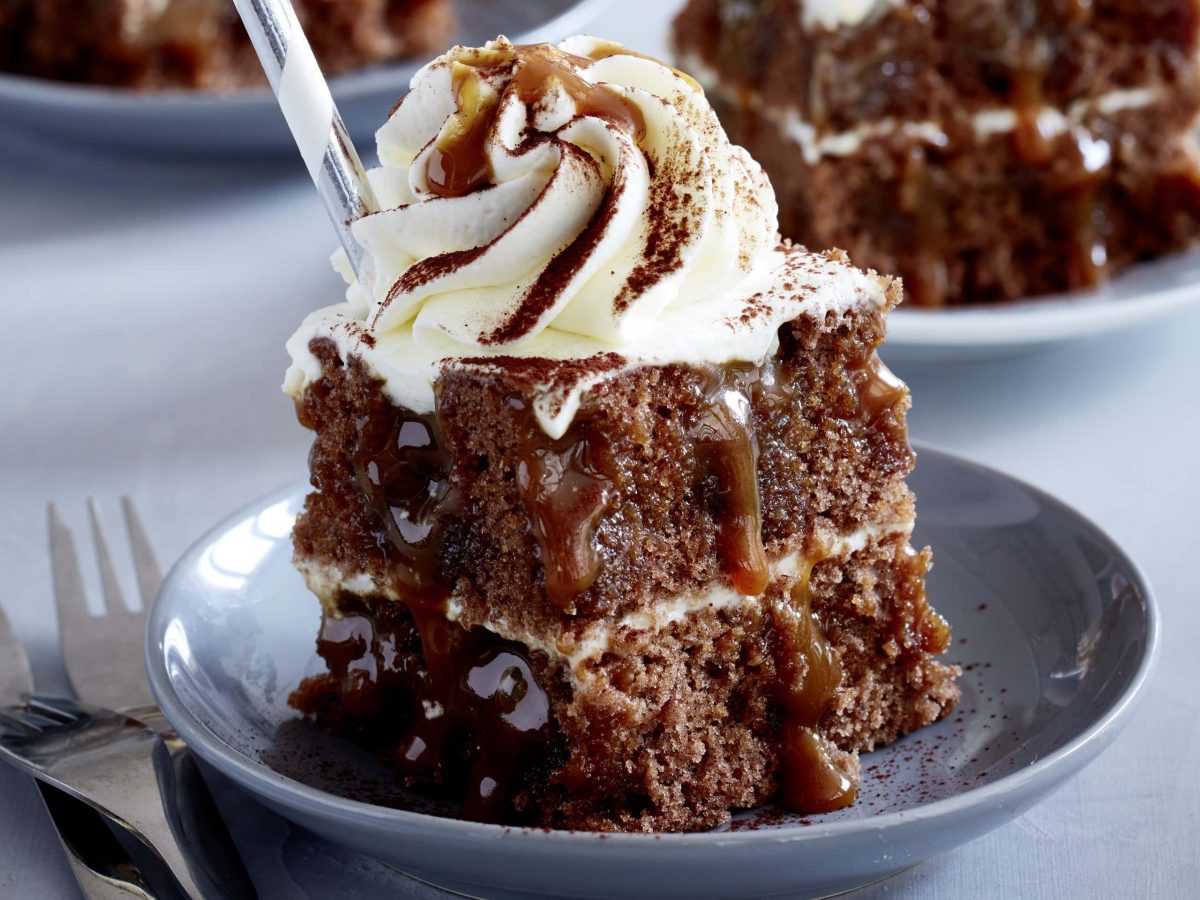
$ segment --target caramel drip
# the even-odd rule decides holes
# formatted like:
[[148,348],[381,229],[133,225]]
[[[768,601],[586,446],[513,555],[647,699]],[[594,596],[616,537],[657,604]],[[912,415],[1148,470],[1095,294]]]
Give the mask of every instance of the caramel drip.
[[[389,695],[410,698],[409,729],[399,735],[395,763],[403,777],[419,782],[466,782],[463,816],[482,821],[497,821],[505,815],[522,769],[550,739],[549,703],[519,645],[506,643],[480,628],[469,632],[445,618],[445,602],[449,589],[440,567],[446,537],[460,511],[461,499],[450,478],[451,462],[436,417],[397,411],[382,399],[360,422],[354,463],[360,488],[384,531],[380,536],[391,548],[390,559],[414,625],[392,618],[382,626],[367,612],[325,619],[318,649],[341,684],[342,714],[352,719],[381,713]],[[400,636],[409,645],[420,645],[424,666],[414,672],[406,667],[413,656],[399,653]],[[465,776],[450,770],[451,762],[463,755],[471,765]]]
[[448,123],[428,159],[427,180],[430,191],[440,197],[460,197],[479,189],[490,181],[492,174],[486,151],[487,141],[498,111],[498,97],[485,98],[478,75],[471,67],[453,63],[452,80],[457,110]]
[[849,362],[844,370],[850,389],[847,393],[848,406],[833,411],[838,417],[865,431],[883,431],[895,443],[907,446],[907,430],[903,413],[903,405],[908,393],[906,386],[891,373],[873,349],[864,357]]
[[[1089,169],[1087,143],[1094,143],[1084,127],[1073,127],[1075,143],[1068,156],[1056,159],[1056,142],[1043,128],[1039,118],[1045,103],[1046,70],[1033,49],[1029,48],[1023,53],[1028,62],[1014,72],[1010,98],[1018,121],[1012,139],[1016,159],[1027,166],[1050,169],[1057,168],[1065,173],[1060,181],[1061,194],[1056,204],[1066,243],[1065,282],[1070,290],[1091,287],[1100,282],[1107,260],[1107,249],[1097,226],[1097,190],[1100,180],[1097,172]],[[1057,13],[1074,18],[1086,16],[1085,10],[1069,8],[1074,4],[1069,3]]]
[[[897,628],[894,632],[896,642],[901,646],[918,648],[923,653],[933,656],[943,653],[950,645],[951,629],[945,618],[930,606],[925,592],[923,579],[915,579],[903,584],[895,601],[898,607],[904,608],[904,613],[896,617]],[[917,555],[917,551],[907,546],[904,552],[910,558]]]
[[[385,604],[371,612],[358,601],[342,599],[346,614],[324,617],[317,647],[340,686],[341,725],[357,725],[373,743],[394,745],[394,762],[402,778],[416,783],[466,784],[461,816],[478,821],[499,821],[508,815],[511,798],[531,762],[548,754],[553,733],[548,697],[540,687],[523,649],[482,629],[467,630],[446,620],[440,611],[421,606],[412,606],[409,619],[402,604]],[[417,646],[423,649],[423,665],[415,654]]]
[[568,54],[549,44],[539,44],[515,48],[519,65],[513,78],[520,99],[528,106],[533,106],[556,88],[563,89],[574,102],[579,115],[603,119],[612,123],[638,140],[645,136],[646,128],[644,117],[639,108],[608,85],[591,83],[576,73],[572,67],[587,68],[593,61]]
[[856,799],[856,785],[836,765],[837,749],[817,728],[842,680],[840,660],[829,643],[811,606],[810,578],[814,563],[810,562],[791,593],[791,609],[773,611],[778,698],[784,710],[782,757],[783,784],[780,799],[781,805],[796,812],[813,813],[827,812],[850,805]]
[[1090,137],[1079,135],[1074,149],[1079,175],[1076,181],[1065,188],[1065,226],[1069,235],[1066,264],[1067,268],[1066,283],[1071,290],[1094,287],[1101,281],[1108,259],[1107,246],[1099,227],[1100,204],[1096,201],[1100,180],[1098,173],[1090,172],[1084,160],[1085,151],[1079,142]]
[[902,163],[899,202],[900,210],[911,217],[913,228],[909,239],[913,242],[911,268],[904,273],[907,291],[919,305],[933,307],[945,306],[949,285],[949,276],[944,247],[947,230],[946,194],[938,167],[930,162],[925,148],[913,147]]
[[1053,143],[1041,128],[1040,116],[1045,101],[1044,94],[1045,73],[1035,64],[1031,64],[1016,70],[1013,76],[1011,101],[1016,115],[1016,127],[1013,133],[1013,145],[1018,159],[1027,165],[1041,166],[1050,161],[1053,154]]
[[563,439],[551,440],[541,430],[530,414],[523,427],[526,433],[517,470],[517,482],[544,568],[547,597],[566,613],[575,613],[575,600],[593,584],[602,567],[602,558],[596,545],[597,530],[613,494],[613,464],[610,447],[601,429],[586,419],[576,421]]
[[732,365],[706,370],[702,401],[688,431],[694,452],[698,479],[705,487],[717,518],[719,552],[724,570],[737,591],[756,597],[765,590],[770,577],[762,537],[761,501],[757,478],[758,449],[750,397],[751,384],[761,374],[758,367]]
[[459,494],[450,481],[450,457],[443,447],[440,429],[434,416],[399,412],[381,396],[359,422],[359,434],[353,458],[358,484],[384,533],[379,537],[391,545],[394,568],[407,597],[425,602],[442,602],[448,589],[439,569],[446,532],[461,506]]
[[646,130],[644,117],[638,107],[608,85],[590,83],[574,70],[590,66],[594,60],[573,56],[548,43],[463,51],[451,64],[456,110],[429,157],[427,175],[430,190],[439,197],[460,197],[483,187],[493,178],[486,152],[488,137],[492,130],[499,110],[499,97],[483,91],[483,81],[489,74],[506,65],[512,68],[510,85],[522,102],[531,109],[556,90],[562,90],[574,101],[579,116],[602,118],[641,140]]

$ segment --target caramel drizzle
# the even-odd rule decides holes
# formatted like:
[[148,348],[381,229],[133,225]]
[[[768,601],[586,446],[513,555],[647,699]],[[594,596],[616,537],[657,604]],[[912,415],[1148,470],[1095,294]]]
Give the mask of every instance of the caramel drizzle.
[[450,481],[451,461],[435,417],[399,412],[381,398],[360,421],[353,461],[359,488],[385,533],[380,537],[394,549],[394,569],[407,597],[429,603],[441,603],[449,590],[440,570],[444,539],[461,507],[461,497]]
[[[1065,281],[1069,290],[1095,286],[1101,279],[1107,260],[1107,247],[1098,227],[1100,209],[1097,201],[1100,173],[1089,169],[1084,141],[1091,142],[1091,137],[1081,125],[1071,129],[1074,140],[1069,161],[1056,161],[1070,170],[1061,187],[1062,195],[1057,208],[1067,235],[1066,274]],[[1012,101],[1018,122],[1012,142],[1016,158],[1029,167],[1048,168],[1056,164],[1054,140],[1041,127],[1040,114],[1045,102],[1045,67],[1030,63],[1013,74]]]
[[[408,606],[413,618],[407,618],[400,604],[370,611],[359,603],[340,616],[324,615],[317,648],[339,685],[341,723],[360,729],[369,742],[388,749],[400,776],[410,782],[445,784],[466,782],[460,815],[471,820],[497,822],[510,814],[510,801],[530,760],[546,754],[553,737],[548,698],[538,683],[524,649],[481,629],[467,630],[446,620],[443,613],[421,605]],[[423,652],[421,663],[411,653],[419,645]]]
[[944,244],[947,231],[947,218],[945,190],[938,167],[929,161],[926,148],[912,148],[903,161],[899,201],[901,211],[911,216],[913,223],[912,239],[914,243],[911,268],[904,273],[908,292],[922,305],[936,307],[945,306],[949,288],[949,272],[944,253]]
[[646,130],[644,117],[639,108],[609,86],[588,82],[575,69],[589,67],[595,60],[571,55],[550,44],[533,44],[463,52],[451,63],[456,112],[442,133],[428,161],[427,180],[431,192],[440,197],[460,197],[486,186],[493,176],[487,157],[487,140],[493,129],[499,109],[500,96],[483,91],[483,80],[504,65],[512,68],[510,85],[524,105],[531,109],[556,89],[562,89],[574,101],[579,116],[602,118],[641,140]]
[[717,522],[718,548],[724,571],[739,593],[756,597],[767,588],[769,574],[762,534],[761,498],[757,480],[758,448],[752,417],[749,383],[758,375],[758,367],[731,365],[707,371],[699,412],[688,430],[697,467],[696,479],[706,485]]
[[[354,460],[360,486],[379,523],[412,618],[407,640],[420,642],[425,666],[416,672],[397,669],[402,640],[388,637],[370,616],[326,618],[321,652],[343,685],[347,714],[378,708],[390,682],[412,700],[395,761],[402,774],[415,781],[454,781],[455,773],[446,761],[464,757],[469,762],[464,816],[494,822],[510,812],[512,796],[530,762],[547,753],[555,732],[547,699],[522,648],[479,629],[468,631],[445,618],[448,581],[441,569],[446,541],[464,511],[436,416],[419,416],[374,408],[360,420]],[[578,600],[594,583],[604,564],[596,539],[604,516],[618,495],[617,463],[601,422],[581,413],[563,439],[551,440],[541,430],[524,399],[508,398],[523,438],[515,478],[543,564],[547,598],[567,614],[575,614]],[[769,585],[757,472],[759,451],[753,412],[788,400],[771,363],[761,366],[734,364],[702,370],[694,410],[682,430],[695,466],[693,478],[713,509],[721,568],[739,592],[757,597]],[[837,750],[817,729],[842,677],[840,664],[811,608],[810,567],[792,592],[792,610],[772,613],[778,699],[783,711],[783,805],[801,812],[820,812],[853,802],[854,786],[835,766]],[[903,438],[903,385],[889,377],[874,351],[846,366],[849,408],[836,413],[864,429],[886,429]]]
[[547,598],[559,608],[570,615],[576,612],[576,599],[595,583],[604,562],[596,545],[597,531],[614,493],[614,466],[610,448],[601,430],[588,421],[576,422],[570,433],[557,441],[549,439],[529,415],[517,473],[517,482],[543,565]]
[[791,593],[791,609],[772,611],[777,674],[777,696],[785,714],[781,759],[783,777],[780,804],[791,810],[809,813],[824,813],[850,805],[858,795],[856,785],[836,766],[837,747],[816,729],[832,702],[843,676],[840,660],[828,641],[811,604],[811,574],[817,560],[810,560]]
[[468,631],[446,619],[445,604],[451,586],[441,569],[447,540],[462,512],[463,501],[451,478],[452,465],[437,418],[398,411],[383,399],[360,420],[354,463],[359,485],[391,550],[391,563],[413,621],[409,639],[419,641],[425,666],[416,672],[395,668],[403,660],[390,633],[367,614],[340,618],[326,617],[319,649],[342,684],[351,711],[379,704],[372,694],[388,695],[385,682],[411,699],[407,730],[401,735],[394,761],[400,773],[413,781],[443,782],[464,776],[453,771],[454,760],[464,757],[469,762],[462,816],[481,821],[497,821],[505,816],[525,765],[546,747],[554,732],[549,719],[549,702],[521,648],[480,629]]

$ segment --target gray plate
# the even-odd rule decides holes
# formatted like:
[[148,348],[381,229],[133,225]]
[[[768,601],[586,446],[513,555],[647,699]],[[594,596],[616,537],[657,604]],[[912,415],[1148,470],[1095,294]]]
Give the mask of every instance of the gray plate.
[[395,788],[385,771],[354,748],[296,721],[286,704],[287,693],[307,674],[322,670],[312,651],[320,612],[290,564],[289,530],[305,491],[299,485],[276,494],[229,518],[192,548],[169,574],[151,618],[147,651],[151,685],[163,710],[199,755],[273,809],[320,835],[389,862],[426,881],[468,893],[496,897],[544,893],[572,897],[735,897],[833,893],[868,883],[979,836],[1017,816],[1064,782],[1107,746],[1126,722],[1152,665],[1158,625],[1150,588],[1134,563],[1095,526],[1054,498],[1004,475],[927,448],[912,480],[921,502],[916,541],[934,545],[937,564],[929,582],[933,601],[955,627],[951,658],[964,666],[962,702],[954,716],[864,758],[864,784],[855,807],[807,819],[767,809],[741,815],[730,827],[695,835],[605,835],[506,828],[459,821]]
[[1200,303],[1200,251],[1177,252],[1130,268],[1096,289],[1001,303],[930,310],[903,305],[888,318],[887,358],[910,362],[959,362],[1006,358],[1038,352],[1073,341],[1133,328]]
[[[55,138],[147,154],[164,152],[192,156],[237,153],[296,153],[292,139],[269,89],[263,88],[224,94],[196,91],[137,92],[126,89],[71,84],[0,73],[0,120],[8,127],[18,126]],[[609,0],[454,0],[460,24],[453,42],[476,46],[503,33],[519,43],[557,40],[585,29]],[[407,92],[409,80],[425,59],[372,68],[331,79],[332,92],[353,138],[363,151],[395,102]]]

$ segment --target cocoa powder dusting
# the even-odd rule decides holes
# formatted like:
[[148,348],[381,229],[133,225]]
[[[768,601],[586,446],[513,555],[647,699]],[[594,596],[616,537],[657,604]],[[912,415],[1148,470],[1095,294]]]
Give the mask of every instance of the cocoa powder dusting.
[[601,204],[581,234],[569,245],[552,259],[527,292],[507,321],[481,340],[486,346],[513,342],[533,329],[543,314],[550,309],[583,266],[604,236],[616,211],[617,204],[624,191],[624,181],[614,180]]
[[670,157],[656,162],[647,207],[655,212],[648,219],[649,226],[641,261],[631,272],[614,303],[614,310],[619,314],[653,285],[683,267],[682,250],[692,232],[697,228],[692,207],[694,199],[690,193],[676,194],[675,185],[684,173],[680,171],[679,159]]
[[405,271],[389,290],[376,315],[375,322],[397,295],[414,291],[469,264],[484,254],[487,245],[466,250],[453,251],[430,257],[415,264]]

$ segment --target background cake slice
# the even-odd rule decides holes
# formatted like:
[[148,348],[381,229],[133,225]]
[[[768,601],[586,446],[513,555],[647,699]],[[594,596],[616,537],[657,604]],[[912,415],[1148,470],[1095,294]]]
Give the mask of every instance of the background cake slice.
[[[228,89],[258,85],[263,81],[261,68],[231,0],[3,0],[0,4],[0,69],[44,78],[149,89],[175,88]],[[294,0],[293,5],[326,75],[334,75],[379,62],[438,51],[449,43],[454,22],[450,0]]]
[[1131,263],[1189,246],[1200,232],[1200,167],[1194,128],[1200,107],[1199,12],[1195,0],[1100,0],[1090,3],[1020,3],[968,0],[691,0],[674,24],[674,40],[681,64],[702,81],[733,140],[742,144],[763,164],[779,194],[783,235],[814,248],[842,247],[856,263],[903,276],[909,301],[924,305],[987,302],[1090,286]]
[[355,226],[381,277],[373,287],[351,282],[347,303],[312,314],[288,344],[294,361],[286,385],[315,441],[311,458],[313,490],[295,530],[296,562],[325,609],[318,649],[330,671],[306,681],[292,702],[331,728],[377,748],[407,781],[462,796],[468,818],[601,830],[695,830],[727,821],[732,810],[771,801],[808,813],[852,803],[860,777],[856,754],[940,717],[955,701],[954,670],[937,662],[950,631],[924,597],[928,552],[909,547],[915,508],[903,479],[914,463],[903,424],[909,396],[875,355],[900,284],[856,269],[842,256],[778,244],[772,191],[751,159],[728,142],[700,93],[686,76],[607,43],[578,38],[562,46],[458,48],[425,69],[379,136],[382,167],[371,175],[389,209]]

